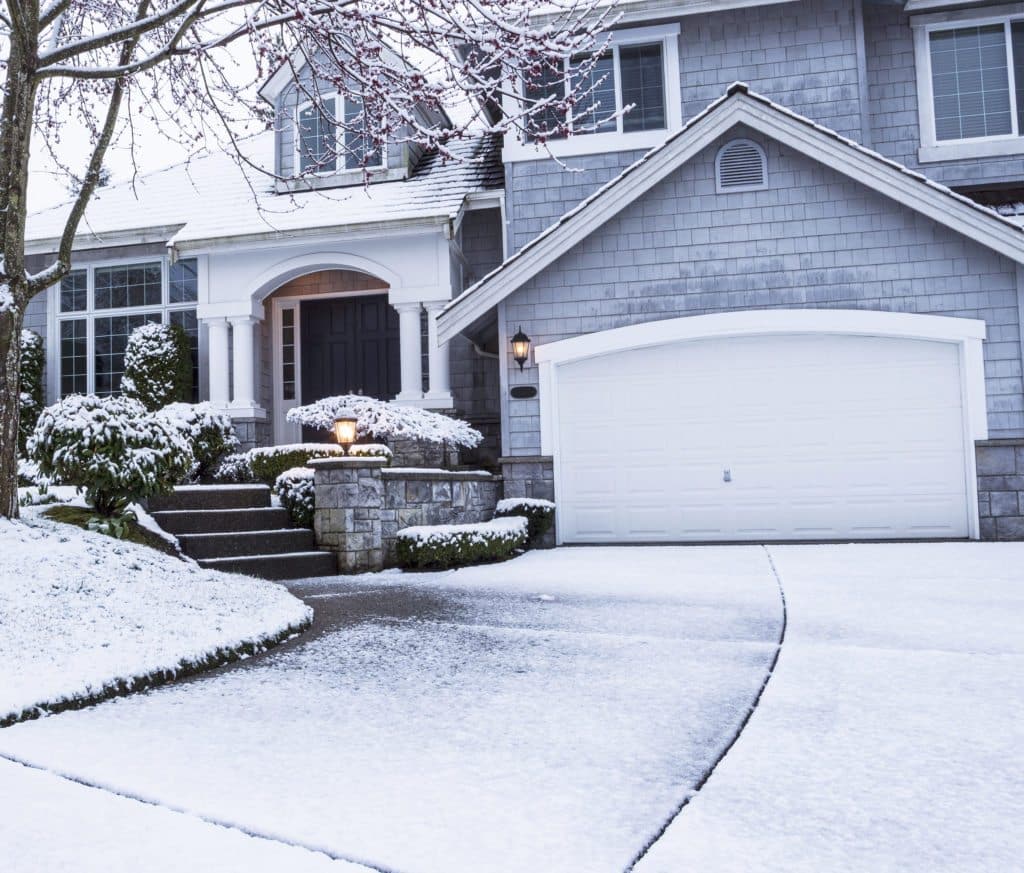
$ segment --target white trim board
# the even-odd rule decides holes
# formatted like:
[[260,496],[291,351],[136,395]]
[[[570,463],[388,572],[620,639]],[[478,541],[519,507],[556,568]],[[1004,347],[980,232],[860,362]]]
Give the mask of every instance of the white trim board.
[[451,303],[439,319],[439,340],[447,341],[487,314],[492,308],[672,173],[736,126],[744,125],[811,159],[830,166],[838,172],[1019,263],[1024,263],[1024,234],[1018,225],[934,182],[748,90],[742,83],[736,83],[721,97],[665,143],[636,162]]

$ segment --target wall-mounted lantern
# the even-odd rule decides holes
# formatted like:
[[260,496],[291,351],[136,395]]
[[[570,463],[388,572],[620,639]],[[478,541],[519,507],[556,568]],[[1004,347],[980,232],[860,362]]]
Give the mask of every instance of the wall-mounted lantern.
[[342,447],[344,455],[347,455],[350,446],[355,442],[356,438],[357,418],[350,413],[343,411],[334,420],[333,431],[336,441]]
[[511,341],[513,352],[513,358],[518,364],[521,371],[529,357],[531,343],[531,339],[523,332],[520,325],[518,332],[512,337]]

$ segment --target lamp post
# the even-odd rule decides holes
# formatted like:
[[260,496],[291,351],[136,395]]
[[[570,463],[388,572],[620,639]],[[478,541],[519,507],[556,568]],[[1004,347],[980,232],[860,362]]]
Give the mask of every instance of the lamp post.
[[355,442],[356,438],[357,418],[346,411],[342,411],[335,419],[333,427],[333,433],[338,444],[342,447],[344,455],[348,455],[349,447]]
[[516,334],[512,337],[511,341],[513,352],[513,358],[518,364],[521,371],[529,357],[531,343],[531,339],[523,332],[520,326]]

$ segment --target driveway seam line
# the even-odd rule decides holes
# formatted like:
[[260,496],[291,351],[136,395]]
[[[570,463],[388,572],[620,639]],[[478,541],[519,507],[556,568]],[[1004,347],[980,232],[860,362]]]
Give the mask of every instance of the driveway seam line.
[[766,545],[761,545],[778,588],[782,609],[782,623],[774,655],[759,689],[752,702],[733,735],[717,758],[712,762],[692,789],[685,796],[656,832],[639,851],[624,869],[624,873],[630,873],[662,837],[690,802],[701,790],[741,736],[759,704],[778,663],[786,635],[788,620],[788,608],[783,583],[770,551]]
[[250,837],[325,855],[332,860],[345,862],[361,866],[376,873],[400,873],[396,868],[382,867],[370,862],[353,857],[342,855],[324,848],[285,839],[185,809],[88,781],[88,780],[5,754],[0,752],[0,759],[37,771],[47,773],[65,781],[146,805],[202,821],[208,824],[241,833]]

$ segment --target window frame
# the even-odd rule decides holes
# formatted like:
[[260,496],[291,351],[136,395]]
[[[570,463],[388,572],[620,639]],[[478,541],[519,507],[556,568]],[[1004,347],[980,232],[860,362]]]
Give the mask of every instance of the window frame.
[[[914,40],[920,139],[918,158],[921,163],[1024,154],[1024,131],[1020,127],[1014,71],[1014,60],[1010,25],[1018,21],[1024,21],[1024,2],[1010,5],[916,16],[911,18]],[[937,32],[1002,24],[1005,33],[1012,132],[1007,134],[952,140],[938,140],[932,77],[931,48],[931,35]]]
[[[61,326],[64,321],[84,320],[86,324],[86,393],[93,394],[96,390],[96,319],[101,318],[160,313],[160,324],[170,324],[171,312],[196,311],[197,317],[200,379],[198,400],[202,400],[202,353],[203,343],[201,323],[198,319],[198,310],[204,295],[204,272],[202,258],[196,255],[181,259],[196,260],[197,295],[195,301],[170,303],[170,261],[166,255],[153,255],[100,260],[74,265],[71,272],[84,271],[86,275],[86,309],[63,312],[60,308],[60,282],[49,287],[48,308],[52,314],[49,320],[48,333],[52,340],[47,346],[54,350],[52,356],[48,353],[49,393],[56,400],[63,396],[61,388],[62,379]],[[139,266],[159,262],[161,267],[161,303],[135,307],[95,308],[95,271],[110,268]]]
[[[627,46],[660,43],[662,47],[662,69],[666,124],[662,129],[624,132],[622,116],[616,119],[616,131],[584,133],[551,140],[543,144],[525,140],[520,131],[509,131],[504,138],[503,161],[508,162],[543,159],[548,156],[565,157],[631,150],[645,150],[659,145],[682,125],[682,118],[679,49],[680,23],[674,22],[669,24],[614,30],[608,37],[607,50],[613,52],[613,72],[616,103],[615,111],[620,111],[622,98],[621,75],[618,48]],[[510,113],[521,111],[512,105],[511,98],[506,97],[507,109]],[[525,99],[523,82],[517,85],[521,99]],[[572,58],[565,60],[567,78]]]
[[[360,174],[366,171],[388,170],[388,141],[383,142],[380,149],[380,163],[351,168],[345,167],[347,153],[343,139],[346,132],[344,127],[337,123],[340,105],[340,115],[343,119],[350,99],[337,91],[320,93],[316,99],[310,99],[297,104],[293,114],[293,133],[294,175],[298,178],[315,177],[319,178]],[[335,102],[335,119],[333,125],[335,146],[334,151],[336,165],[334,169],[327,169],[304,171],[300,170],[302,158],[300,128],[299,118],[303,111],[332,98]]]

